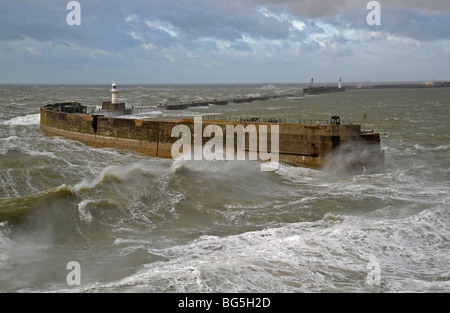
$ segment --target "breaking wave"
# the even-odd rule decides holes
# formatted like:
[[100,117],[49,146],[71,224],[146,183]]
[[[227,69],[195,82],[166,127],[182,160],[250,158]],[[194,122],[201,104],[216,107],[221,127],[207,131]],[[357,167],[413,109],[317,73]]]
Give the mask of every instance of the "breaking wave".
[[135,163],[121,166],[118,165],[110,166],[102,170],[100,174],[93,178],[86,178],[81,182],[75,185],[72,189],[73,192],[78,193],[78,192],[92,189],[96,187],[106,180],[109,179],[118,179],[122,181],[128,180],[134,177],[137,173],[144,174],[151,174],[159,171],[157,169],[150,165],[138,162],[139,163]]
[[15,198],[0,199],[0,219],[3,217],[17,217],[22,215],[33,209],[37,204],[38,201],[50,201],[53,199],[73,194],[71,190],[68,186],[63,185],[58,187],[57,187],[34,194],[27,196]]
[[276,89],[276,87],[272,85],[266,85],[260,88],[262,90],[272,90]]
[[[79,287],[76,291],[166,292],[186,292],[207,293],[222,292],[235,293],[258,292],[283,293],[290,292],[340,292],[344,284],[347,292],[396,292],[406,289],[417,292],[430,291],[446,291],[450,286],[449,273],[447,265],[450,255],[441,253],[447,251],[450,234],[445,224],[450,222],[448,211],[442,206],[430,211],[387,219],[378,217],[391,208],[381,209],[366,217],[359,217],[329,214],[319,221],[295,223],[267,229],[222,237],[218,236],[204,235],[186,244],[160,249],[151,247],[146,249],[149,255],[158,256],[161,260],[146,264],[143,268],[121,280],[104,284],[96,283]],[[377,286],[367,285],[368,265],[374,261],[380,264],[381,285]],[[118,240],[114,241],[117,247],[127,245],[129,254],[153,244],[145,240]],[[435,268],[425,269],[421,264],[433,263]],[[442,230],[439,234],[434,229]]]
[[40,121],[40,114],[30,114],[32,115],[21,116],[13,118],[7,121],[3,122],[3,125],[10,126],[32,126],[39,125]]

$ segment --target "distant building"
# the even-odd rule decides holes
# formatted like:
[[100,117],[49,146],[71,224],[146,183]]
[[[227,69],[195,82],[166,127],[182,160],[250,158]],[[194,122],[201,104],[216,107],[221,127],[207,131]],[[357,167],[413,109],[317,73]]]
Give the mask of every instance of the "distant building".
[[429,82],[424,82],[423,85],[426,86],[430,87],[435,86],[435,82],[431,81],[427,81]]

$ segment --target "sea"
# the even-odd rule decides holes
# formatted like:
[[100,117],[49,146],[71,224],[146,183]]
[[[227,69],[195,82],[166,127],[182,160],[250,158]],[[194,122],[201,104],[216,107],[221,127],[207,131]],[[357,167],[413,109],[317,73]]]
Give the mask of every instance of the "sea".
[[[40,129],[40,107],[49,103],[76,101],[88,106],[89,112],[109,100],[109,85],[100,85],[0,85],[0,292],[9,293],[360,293],[450,292],[450,88],[378,89],[350,89],[342,93],[281,98],[222,106],[211,105],[179,111],[158,110],[133,117],[147,119],[170,119],[198,116],[213,118],[252,116],[280,118],[292,122],[329,120],[333,116],[339,116],[343,122],[360,123],[363,129],[381,132],[381,146],[385,151],[385,173],[358,175],[330,170],[322,171],[282,163],[276,172],[261,172],[259,161],[191,161],[156,158],[125,150],[96,148],[60,137],[47,137]],[[120,97],[130,107],[187,101],[298,93],[303,86],[294,84],[226,85],[119,85]]]

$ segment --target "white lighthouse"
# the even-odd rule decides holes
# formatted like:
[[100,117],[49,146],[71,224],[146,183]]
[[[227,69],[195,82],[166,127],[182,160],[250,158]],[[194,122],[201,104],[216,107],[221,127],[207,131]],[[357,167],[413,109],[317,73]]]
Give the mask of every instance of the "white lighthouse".
[[111,103],[113,104],[117,104],[118,102],[118,97],[119,91],[118,91],[116,82],[115,81],[112,83],[112,87],[110,92],[111,94]]
[[338,88],[341,89],[342,89],[342,79],[340,76],[339,81]]

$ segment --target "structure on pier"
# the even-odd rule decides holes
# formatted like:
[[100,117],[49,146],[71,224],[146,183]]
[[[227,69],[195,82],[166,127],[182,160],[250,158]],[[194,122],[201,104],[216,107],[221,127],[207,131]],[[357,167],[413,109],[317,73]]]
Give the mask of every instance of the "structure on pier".
[[119,92],[115,80],[112,84],[111,91],[110,89],[111,97],[111,101],[109,102],[103,102],[102,105],[102,110],[105,111],[116,111],[125,110],[127,104],[123,103],[119,103],[118,100],[118,96]]
[[342,78],[339,78],[338,87],[330,86],[314,87],[314,79],[312,78],[310,82],[310,86],[303,89],[303,93],[307,95],[316,95],[326,93],[346,92],[345,91],[345,89],[342,84]]

